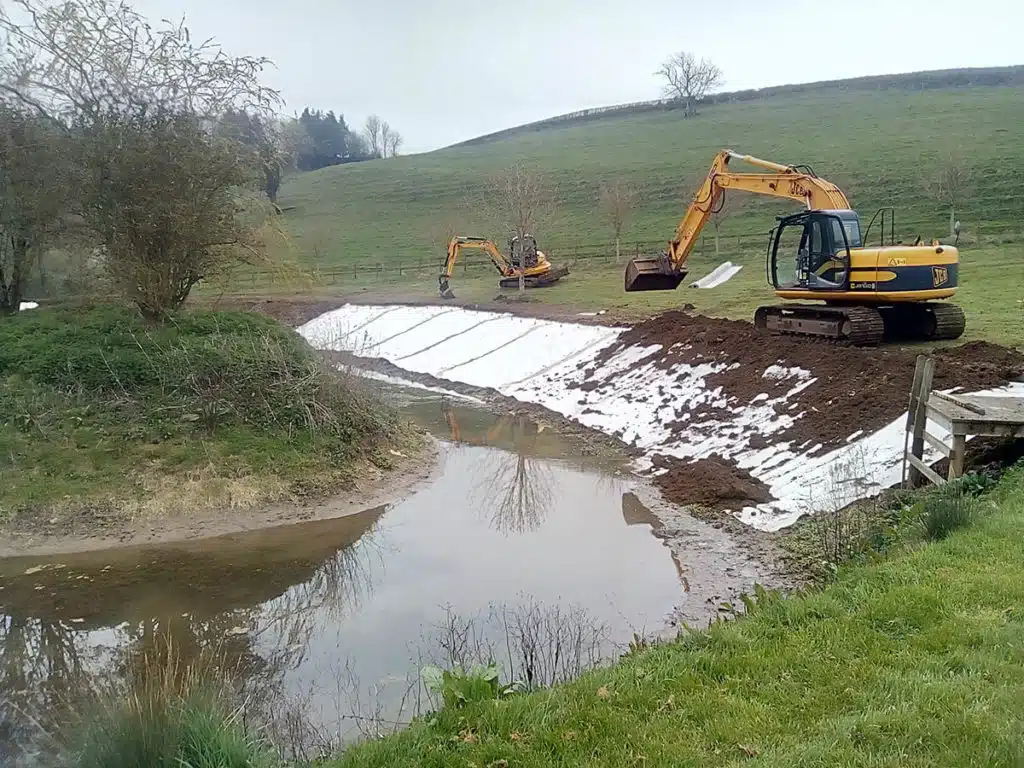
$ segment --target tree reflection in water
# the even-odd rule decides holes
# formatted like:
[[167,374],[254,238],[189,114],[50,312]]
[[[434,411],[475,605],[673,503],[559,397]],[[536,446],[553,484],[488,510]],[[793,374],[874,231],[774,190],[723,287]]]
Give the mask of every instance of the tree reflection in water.
[[186,671],[200,664],[210,679],[234,680],[249,701],[270,711],[283,694],[284,673],[302,662],[311,630],[324,611],[335,618],[353,610],[371,594],[375,560],[381,558],[373,533],[384,508],[342,518],[225,537],[184,546],[91,553],[50,562],[18,558],[0,564],[0,764],[12,764],[28,749],[53,747],[50,732],[104,692],[126,691],[154,668]]
[[554,499],[554,477],[548,461],[539,459],[538,440],[544,428],[522,415],[507,414],[494,419],[487,429],[480,434],[460,428],[455,409],[450,400],[444,398],[441,403],[442,412],[451,432],[451,439],[457,445],[466,443],[500,449],[488,451],[480,456],[471,497],[472,503],[486,513],[493,528],[505,534],[527,532],[539,527],[549,512]]

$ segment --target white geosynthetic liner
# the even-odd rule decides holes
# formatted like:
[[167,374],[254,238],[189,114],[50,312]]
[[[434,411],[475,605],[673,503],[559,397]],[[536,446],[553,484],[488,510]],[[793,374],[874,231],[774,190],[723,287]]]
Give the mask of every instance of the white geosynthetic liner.
[[[623,329],[559,322],[440,306],[421,307],[346,305],[306,323],[298,331],[317,348],[350,351],[364,357],[380,357],[408,371],[497,390],[503,394],[543,406],[581,423],[635,444],[649,456],[656,453],[695,459],[716,453],[730,459],[768,485],[775,502],[735,511],[739,519],[760,529],[775,530],[794,523],[802,514],[840,507],[896,484],[901,477],[905,415],[873,434],[853,434],[844,446],[824,453],[814,444],[794,445],[777,437],[801,415],[791,398],[815,381],[811,371],[774,365],[764,373],[766,391],[744,404],[729,401],[720,388],[707,387],[705,377],[724,368],[724,364],[677,365],[668,371],[644,360],[661,347],[629,347],[615,354],[588,379],[605,385],[588,391],[578,388],[598,353],[614,342]],[[1013,384],[984,394],[1013,392],[1024,395],[1024,384]],[[714,416],[695,414],[693,409],[704,405],[717,406]],[[928,431],[946,441],[948,434],[932,423]],[[780,379],[791,384],[782,395],[777,394]],[[934,462],[941,456],[929,449],[927,459]]]

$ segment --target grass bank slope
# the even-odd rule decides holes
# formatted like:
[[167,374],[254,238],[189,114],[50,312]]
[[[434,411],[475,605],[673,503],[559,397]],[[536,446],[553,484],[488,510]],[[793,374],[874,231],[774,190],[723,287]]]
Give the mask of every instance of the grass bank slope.
[[[822,175],[842,185],[861,214],[870,217],[879,206],[896,205],[898,235],[948,235],[948,211],[929,194],[927,181],[935,176],[939,159],[950,151],[962,156],[975,179],[959,213],[966,242],[1016,240],[1023,230],[1016,202],[1024,190],[1024,152],[1013,128],[1024,120],[1024,89],[1017,87],[978,87],[947,90],[838,91],[773,98],[765,101],[707,106],[696,119],[683,119],[678,112],[658,112],[565,125],[476,145],[456,147],[425,154],[336,167],[290,178],[281,192],[287,227],[303,262],[322,267],[427,261],[434,267],[443,257],[438,221],[452,218],[466,234],[485,234],[503,241],[505,235],[466,207],[466,201],[481,193],[489,175],[520,161],[548,175],[557,192],[558,210],[555,219],[537,230],[542,244],[556,259],[570,256],[574,250],[606,246],[613,239],[607,221],[596,210],[600,182],[621,179],[639,188],[642,199],[625,234],[626,243],[667,241],[716,151],[724,147],[782,162],[811,164]],[[722,224],[723,235],[766,233],[775,214],[793,211],[789,203],[735,195],[741,207]],[[763,242],[749,245],[749,261],[761,260]]]
[[386,463],[386,446],[402,432],[397,420],[357,386],[323,370],[315,353],[295,332],[262,315],[231,312],[182,312],[160,325],[151,325],[129,310],[109,305],[85,309],[32,310],[0,321],[0,472],[0,522],[31,528],[68,519],[86,523],[156,513],[250,507],[270,501],[319,497],[345,486],[357,461],[365,459]]
[[1010,766],[1024,763],[1024,624],[1021,537],[1024,532],[1024,466],[1007,474],[992,497],[989,511],[975,527],[873,565],[841,568],[835,585],[801,598],[763,601],[747,618],[722,624],[667,645],[632,654],[610,669],[589,673],[572,684],[503,700],[478,702],[461,709],[447,709],[397,735],[350,749],[331,765],[337,768],[369,768],[398,765],[443,766],[734,766],[748,763],[763,766]]

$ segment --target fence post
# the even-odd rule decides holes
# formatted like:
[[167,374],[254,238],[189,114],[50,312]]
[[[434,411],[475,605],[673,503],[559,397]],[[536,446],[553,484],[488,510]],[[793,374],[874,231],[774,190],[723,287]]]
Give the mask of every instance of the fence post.
[[913,464],[908,461],[906,448],[908,439],[910,442],[910,454],[923,460],[924,452],[924,435],[927,423],[927,405],[931,390],[936,360],[926,355],[919,355],[916,362],[908,409],[903,467],[904,488],[916,488],[923,478],[922,474]]

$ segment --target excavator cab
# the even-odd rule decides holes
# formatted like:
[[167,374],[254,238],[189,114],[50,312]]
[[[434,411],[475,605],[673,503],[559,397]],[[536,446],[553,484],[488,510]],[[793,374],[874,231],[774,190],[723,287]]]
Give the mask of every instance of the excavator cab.
[[769,280],[776,289],[817,291],[844,291],[849,289],[850,267],[850,250],[861,246],[859,217],[852,211],[830,211],[812,210],[780,218],[770,237],[770,252],[768,260]]
[[509,242],[509,246],[510,260],[513,266],[518,269],[529,269],[537,266],[539,261],[536,239],[531,235],[528,234],[521,237],[515,236],[510,237]]

